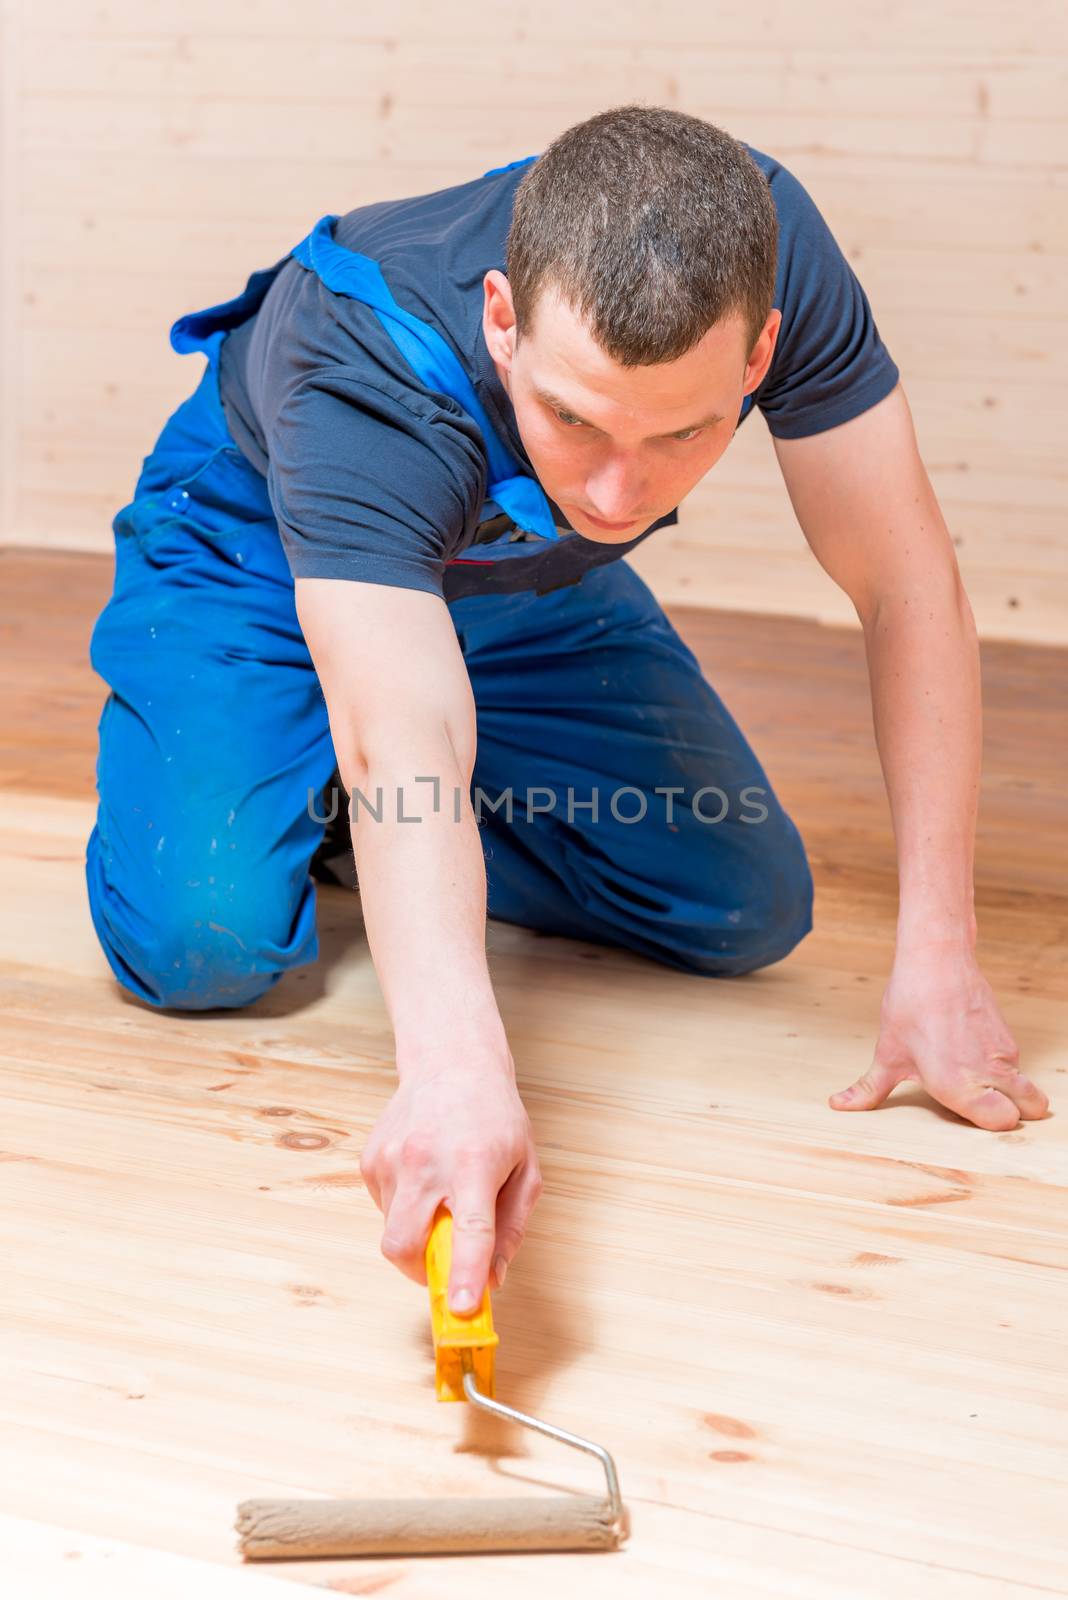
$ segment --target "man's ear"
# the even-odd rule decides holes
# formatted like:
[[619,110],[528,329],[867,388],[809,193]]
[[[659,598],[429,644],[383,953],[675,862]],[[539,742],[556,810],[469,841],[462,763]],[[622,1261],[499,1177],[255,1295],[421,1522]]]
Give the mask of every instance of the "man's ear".
[[509,366],[514,355],[515,343],[515,316],[510,285],[506,276],[497,269],[492,269],[485,274],[483,282],[484,291],[483,330],[486,344],[492,358],[502,366]]
[[763,381],[771,365],[781,325],[782,315],[779,309],[773,308],[751,353],[747,364],[743,386],[743,394],[747,395],[755,390]]

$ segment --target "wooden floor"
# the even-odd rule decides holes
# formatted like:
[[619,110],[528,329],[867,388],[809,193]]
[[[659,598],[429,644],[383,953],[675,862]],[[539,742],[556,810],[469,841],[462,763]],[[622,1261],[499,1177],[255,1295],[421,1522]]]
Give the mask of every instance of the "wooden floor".
[[322,958],[243,1013],[161,1016],[117,987],[89,925],[82,866],[94,809],[95,728],[105,689],[86,664],[87,634],[110,588],[110,563],[97,557],[0,552],[5,716],[0,768],[3,1261],[0,1543],[5,1567],[53,1578],[49,1594],[283,1595],[283,1580],[359,1595],[565,1597],[725,1596],[725,1600],[985,1600],[1068,1593],[1068,860],[1064,826],[1068,656],[1002,644],[986,649],[987,755],[977,878],[981,957],[1052,1116],[1000,1135],[978,1130],[909,1088],[875,1114],[835,1114],[825,1100],[869,1064],[894,927],[893,846],[870,725],[860,635],[786,620],[678,610],[671,613],[751,739],[808,843],[818,884],[816,930],[785,963],[736,981],[692,978],[628,954],[490,924],[491,963],[546,1179],[528,1238],[496,1302],[500,1397],[602,1441],[615,1453],[634,1532],[622,1553],[332,1562],[239,1571],[231,1523],[236,1502],[258,1494],[496,1494],[598,1485],[594,1464],[544,1440],[434,1402],[426,1298],[379,1255],[380,1217],[358,1179],[358,1150],[392,1089],[391,1035],[351,893],[320,891]]

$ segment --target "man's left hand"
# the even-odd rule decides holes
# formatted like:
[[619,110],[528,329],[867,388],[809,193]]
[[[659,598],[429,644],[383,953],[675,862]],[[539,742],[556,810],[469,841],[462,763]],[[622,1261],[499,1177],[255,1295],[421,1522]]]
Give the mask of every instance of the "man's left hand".
[[1002,1016],[996,999],[972,954],[925,952],[909,957],[898,956],[882,1003],[879,1035],[872,1065],[852,1086],[831,1096],[828,1103],[836,1111],[871,1110],[883,1104],[898,1082],[918,1081],[935,1100],[983,1129],[1009,1131],[1023,1119],[1042,1119],[1050,1112],[1046,1094],[1018,1070],[1019,1050]]

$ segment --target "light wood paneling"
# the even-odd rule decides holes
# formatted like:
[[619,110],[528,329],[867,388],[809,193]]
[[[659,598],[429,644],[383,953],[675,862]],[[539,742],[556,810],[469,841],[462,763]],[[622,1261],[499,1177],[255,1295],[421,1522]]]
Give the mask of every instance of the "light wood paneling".
[[[834,1114],[825,1098],[868,1064],[895,927],[893,849],[856,632],[699,609],[672,618],[746,732],[810,847],[817,889],[815,929],[787,961],[739,980],[703,980],[616,950],[489,923],[490,966],[547,1181],[527,1238],[495,1303],[501,1397],[602,1441],[615,1453],[634,1531],[620,1554],[293,1563],[248,1578],[251,1596],[280,1581],[405,1600],[458,1600],[477,1591],[562,1600],[1044,1600],[1064,1592],[1066,1448],[1066,946],[1068,871],[1061,824],[1066,683],[1057,650],[985,643],[989,709],[976,876],[981,960],[1053,1115],[999,1135],[976,1129],[905,1085],[879,1113]],[[231,1522],[236,1501],[257,1494],[499,1495],[594,1487],[597,1469],[548,1442],[434,1402],[426,1296],[379,1256],[381,1220],[359,1178],[358,1151],[395,1084],[391,1032],[353,893],[319,891],[320,957],[243,1012],[162,1015],[120,991],[92,932],[82,877],[102,687],[85,660],[84,639],[111,585],[104,556],[0,552],[1,626],[16,668],[0,745],[0,899],[19,910],[0,930],[0,1236],[6,1298],[0,1324],[0,1541],[10,1593],[106,1600],[242,1594]]]
[[[690,1],[653,14],[633,0],[511,5],[490,28],[473,0],[446,7],[408,0],[386,13],[364,1],[192,0],[182,5],[5,0],[3,47],[4,198],[0,327],[3,337],[0,539],[63,548],[110,549],[110,524],[167,414],[191,389],[201,367],[170,352],[166,330],[179,312],[236,293],[251,270],[281,256],[322,212],[465,180],[486,167],[537,150],[569,123],[625,99],[667,104],[707,117],[779,158],[807,185],[869,293],[883,337],[900,365],[929,469],[948,518],[982,635],[1059,642],[1068,637],[1068,498],[1064,460],[1068,323],[1062,297],[1068,251],[1068,21],[1062,4],[1033,0],[1021,5],[821,0],[813,8],[762,0],[742,11]],[[855,622],[852,608],[809,554],[790,508],[764,425],[756,416],[685,506],[680,530],[649,541],[634,562],[662,598]]]

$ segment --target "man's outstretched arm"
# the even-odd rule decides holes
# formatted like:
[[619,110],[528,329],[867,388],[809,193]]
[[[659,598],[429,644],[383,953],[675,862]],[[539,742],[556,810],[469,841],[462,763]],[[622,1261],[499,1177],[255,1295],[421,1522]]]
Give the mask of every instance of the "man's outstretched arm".
[[905,393],[900,384],[884,400],[847,424],[802,439],[773,441],[781,469],[803,532],[821,564],[852,600],[863,627],[870,675],[875,733],[893,818],[899,871],[899,910],[895,961],[882,1006],[880,1031],[872,1065],[853,1085],[830,1098],[835,1110],[868,1110],[880,1105],[899,1081],[917,1080],[941,1103],[985,1129],[1003,1130],[1048,1113],[1047,1096],[1018,1069],[1019,1051],[976,960],[973,865],[982,740],[980,665],[975,625],[946,525],[921,458]]
[[487,883],[483,851],[470,793],[476,748],[475,706],[462,654],[445,602],[435,595],[388,585],[341,579],[297,578],[297,613],[327,702],[331,733],[343,783],[352,796],[352,835],[368,944],[394,1029],[398,1085],[361,1155],[361,1173],[386,1222],[381,1250],[404,1274],[425,1285],[424,1250],[438,1202],[444,1200],[455,1218],[449,1304],[461,1313],[478,1306],[490,1271],[498,1287],[519,1246],[542,1184],[532,1131],[516,1085],[514,1064],[491,985],[485,943]]

